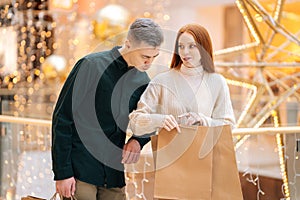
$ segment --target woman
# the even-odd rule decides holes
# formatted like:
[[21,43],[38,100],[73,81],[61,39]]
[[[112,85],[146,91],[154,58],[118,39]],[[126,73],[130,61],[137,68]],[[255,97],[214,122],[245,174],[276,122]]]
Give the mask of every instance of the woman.
[[213,61],[213,51],[211,39],[206,29],[198,24],[187,24],[178,31],[176,39],[174,53],[169,71],[160,74],[154,77],[141,97],[137,107],[129,116],[130,120],[129,125],[134,135],[141,136],[158,130],[164,128],[169,131],[175,128],[180,132],[179,124],[186,125],[217,126],[229,124],[233,127],[235,123],[234,115],[230,98],[229,88],[224,77],[216,72]]

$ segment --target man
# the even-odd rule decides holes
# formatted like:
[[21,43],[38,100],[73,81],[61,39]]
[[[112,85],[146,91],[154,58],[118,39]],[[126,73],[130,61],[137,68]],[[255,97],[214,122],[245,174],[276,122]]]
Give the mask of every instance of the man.
[[56,191],[61,195],[68,198],[74,196],[79,200],[122,200],[126,198],[124,190],[125,185],[124,168],[123,164],[134,163],[138,161],[141,148],[148,142],[150,138],[141,138],[131,137],[125,145],[128,114],[135,108],[140,97],[149,82],[149,78],[144,70],[148,70],[155,57],[159,56],[159,48],[163,41],[163,33],[160,27],[153,20],[146,18],[141,18],[135,20],[130,26],[127,37],[122,47],[114,47],[113,49],[88,55],[78,61],[69,75],[61,91],[53,114],[52,125],[52,154],[54,178],[56,182]]

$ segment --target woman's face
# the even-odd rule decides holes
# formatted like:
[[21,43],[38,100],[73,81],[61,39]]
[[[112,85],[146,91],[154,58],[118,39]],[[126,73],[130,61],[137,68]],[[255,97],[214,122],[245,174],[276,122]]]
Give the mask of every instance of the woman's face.
[[201,61],[200,63],[201,57],[201,55],[195,41],[193,36],[190,34],[186,32],[185,32],[179,37],[178,42],[178,49],[179,55],[183,63],[186,67],[197,67],[201,66]]

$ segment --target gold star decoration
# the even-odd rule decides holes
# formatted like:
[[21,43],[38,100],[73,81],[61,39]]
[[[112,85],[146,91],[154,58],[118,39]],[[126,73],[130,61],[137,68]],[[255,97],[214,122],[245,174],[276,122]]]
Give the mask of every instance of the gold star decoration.
[[[300,85],[300,41],[297,36],[300,34],[300,12],[293,8],[300,2],[296,2],[287,3],[283,0],[272,1],[266,0],[260,3],[254,0],[237,0],[236,4],[242,15],[250,36],[248,43],[217,51],[215,51],[216,67],[231,68],[223,74],[230,80],[235,81],[236,85],[251,84],[255,98],[252,96],[245,107],[247,109],[239,116],[238,123],[238,127],[260,127],[265,121],[278,106],[289,98],[293,96],[299,101],[300,97],[299,89]],[[245,77],[242,79],[238,76],[232,75],[239,73],[229,72],[243,68],[247,73],[242,75]],[[236,61],[234,57],[243,53],[243,61]],[[220,60],[225,56],[229,62]]]
[[[300,13],[299,11],[300,1],[270,0],[236,0],[237,7],[242,15],[244,22],[249,33],[249,40],[243,44],[221,50],[215,51],[215,65],[224,70],[222,72],[231,87],[238,87],[239,95],[244,95],[243,102],[240,113],[236,113],[237,117],[237,127],[257,128],[265,124],[271,123],[276,127],[283,125],[278,118],[280,111],[279,107],[284,103],[289,101],[300,102],[300,42],[299,38],[300,32]],[[282,138],[277,134],[276,139],[280,162],[280,167],[284,184],[284,195],[288,200],[290,196],[286,174],[285,160],[283,156],[283,146]],[[235,137],[236,149],[240,147],[251,135],[241,137]]]

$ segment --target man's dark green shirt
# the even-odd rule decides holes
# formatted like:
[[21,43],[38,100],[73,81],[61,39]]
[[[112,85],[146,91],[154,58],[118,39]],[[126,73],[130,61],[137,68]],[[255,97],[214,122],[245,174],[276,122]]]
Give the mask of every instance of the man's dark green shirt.
[[[127,65],[125,61],[118,51],[118,46],[110,50],[87,55],[78,61],[70,73],[61,91],[54,110],[52,121],[52,155],[54,178],[56,180],[62,180],[73,176],[77,179],[97,186],[114,187],[125,187],[124,168],[121,162],[123,145],[125,144],[127,126],[129,113],[136,108],[138,100],[145,89],[150,80],[147,74]],[[149,140],[149,138],[141,138],[131,137],[138,140],[142,148]]]

